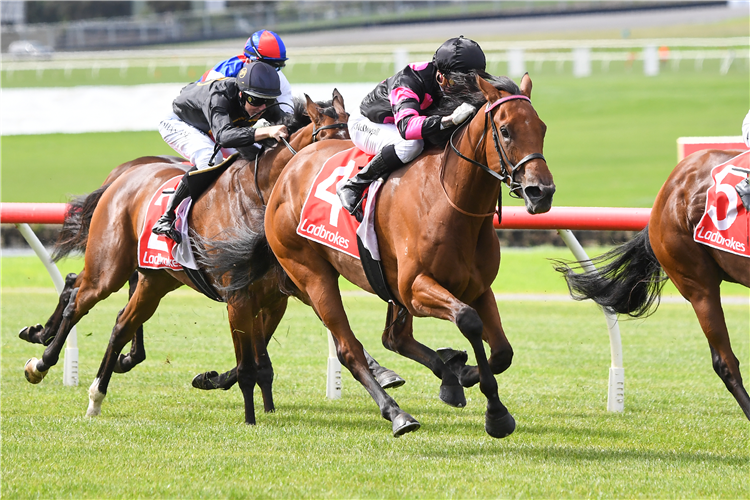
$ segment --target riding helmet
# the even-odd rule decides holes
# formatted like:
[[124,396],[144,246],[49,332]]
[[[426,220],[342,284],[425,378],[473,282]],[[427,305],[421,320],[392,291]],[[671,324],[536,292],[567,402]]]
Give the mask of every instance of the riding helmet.
[[279,76],[273,67],[261,61],[252,61],[245,64],[236,77],[239,90],[244,93],[255,97],[264,98],[274,98],[281,95]]
[[433,61],[440,72],[455,72],[466,73],[473,70],[479,70],[484,71],[486,67],[486,60],[485,55],[481,48],[476,42],[461,35],[457,38],[450,39],[443,43],[437,50],[433,58]]
[[268,30],[255,31],[248,39],[245,45],[244,52],[245,56],[252,60],[261,60],[277,68],[282,67],[287,59],[285,46],[278,34]]

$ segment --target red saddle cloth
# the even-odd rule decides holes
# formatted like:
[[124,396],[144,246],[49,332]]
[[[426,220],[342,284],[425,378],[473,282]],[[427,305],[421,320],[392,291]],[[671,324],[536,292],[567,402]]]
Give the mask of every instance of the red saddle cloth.
[[[302,209],[299,226],[296,231],[299,235],[350,255],[356,258],[360,258],[356,237],[356,231],[359,226],[359,222],[343,208],[336,192],[336,187],[339,183],[353,177],[374,157],[365,153],[356,148],[352,148],[335,154],[327,160],[313,181]],[[364,210],[367,199],[362,206]]]
[[149,203],[141,233],[138,242],[138,266],[142,268],[155,269],[170,269],[178,271],[182,270],[182,266],[176,262],[173,256],[173,250],[176,245],[173,240],[165,236],[152,233],[152,229],[156,222],[166,211],[167,204],[171,195],[183,175],[179,175],[164,183],[153,195]]
[[750,216],[741,201],[735,189],[736,185],[747,177],[747,173],[733,169],[737,167],[750,170],[750,150],[712,169],[711,174],[714,184],[708,189],[705,212],[694,231],[694,241],[721,250],[746,257],[750,257]]

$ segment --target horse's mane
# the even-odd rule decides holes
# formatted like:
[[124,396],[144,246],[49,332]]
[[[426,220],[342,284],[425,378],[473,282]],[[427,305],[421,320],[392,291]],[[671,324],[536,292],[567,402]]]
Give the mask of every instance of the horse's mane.
[[[515,95],[521,94],[520,88],[513,80],[505,76],[494,76],[483,71],[472,71],[468,73],[448,73],[444,75],[455,83],[447,88],[438,105],[427,110],[426,115],[448,116],[460,105],[464,102],[478,108],[487,102],[476,81],[477,75],[491,84],[497,89]],[[441,147],[446,144],[453,129],[447,130],[430,138],[430,143]]]
[[[310,124],[312,121],[307,112],[306,107],[306,100],[296,96],[293,99],[293,111],[289,113],[282,112],[279,120],[272,122],[273,125],[285,125],[290,135]],[[333,106],[333,100],[315,102],[321,108],[321,112],[329,117],[336,118],[337,114]],[[267,139],[261,142],[266,149],[271,149],[277,146],[279,143],[272,139]],[[284,106],[282,110],[288,107]]]

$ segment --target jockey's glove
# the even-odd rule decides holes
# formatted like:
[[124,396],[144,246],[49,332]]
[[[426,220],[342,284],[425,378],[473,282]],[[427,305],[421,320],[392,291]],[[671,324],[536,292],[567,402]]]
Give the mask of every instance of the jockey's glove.
[[462,123],[475,113],[475,108],[471,105],[467,103],[463,103],[456,108],[451,115],[444,117],[441,121],[441,129],[459,125]]
[[271,123],[267,120],[263,118],[259,118],[256,123],[252,125],[252,128],[256,129],[263,128],[271,126]]

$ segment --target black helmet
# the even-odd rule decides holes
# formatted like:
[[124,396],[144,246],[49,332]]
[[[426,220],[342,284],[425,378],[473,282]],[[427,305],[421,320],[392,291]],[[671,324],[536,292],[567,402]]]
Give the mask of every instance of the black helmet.
[[472,70],[479,70],[484,71],[486,67],[486,58],[481,48],[475,41],[465,38],[462,35],[457,38],[449,39],[440,46],[435,53],[433,60],[440,72],[457,72],[466,73]]
[[275,98],[281,95],[279,76],[273,67],[261,61],[251,61],[243,66],[236,78],[239,89],[242,93],[255,97],[266,99],[267,98]]

